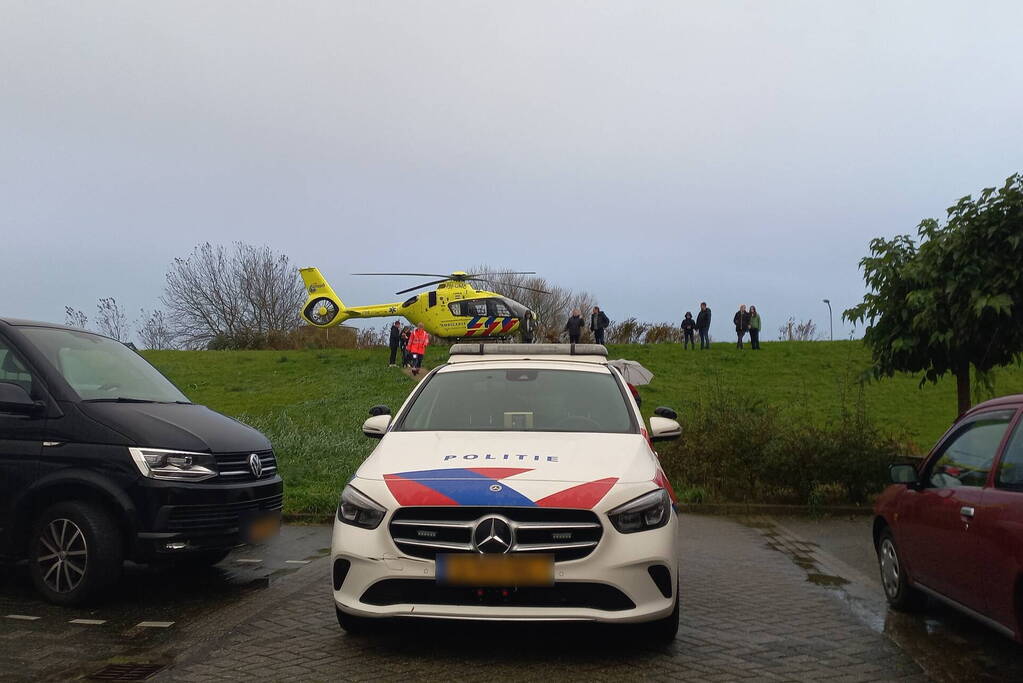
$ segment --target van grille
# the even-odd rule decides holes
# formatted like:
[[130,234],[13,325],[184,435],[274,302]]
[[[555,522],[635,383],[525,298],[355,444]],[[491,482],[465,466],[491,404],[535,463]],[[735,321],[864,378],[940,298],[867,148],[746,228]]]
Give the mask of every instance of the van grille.
[[[215,454],[219,471],[219,478],[232,482],[257,481],[249,465],[249,459],[253,451],[235,453]],[[260,459],[262,469],[260,479],[271,477],[277,470],[277,461],[272,450],[255,452]]]
[[281,510],[283,506],[283,494],[276,495],[261,499],[223,504],[203,505],[186,505],[170,507],[167,519],[167,529],[175,531],[189,531],[232,528],[239,526],[243,515]]
[[544,508],[503,507],[400,507],[391,519],[389,526],[391,536],[400,551],[411,556],[434,560],[437,553],[476,552],[472,542],[473,531],[478,522],[487,517],[495,515],[507,520],[512,529],[514,544],[509,552],[536,552],[553,554],[555,561],[567,561],[583,558],[590,554],[599,543],[603,529],[597,516],[592,511]]

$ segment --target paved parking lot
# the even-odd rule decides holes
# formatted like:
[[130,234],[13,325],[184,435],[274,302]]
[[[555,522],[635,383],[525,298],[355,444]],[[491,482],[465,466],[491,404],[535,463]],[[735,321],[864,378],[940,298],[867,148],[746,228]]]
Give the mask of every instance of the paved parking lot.
[[[16,580],[0,586],[0,679],[76,679],[112,663],[138,662],[163,668],[152,681],[327,679],[594,679],[651,678],[710,681],[753,680],[827,680],[834,681],[1019,679],[1013,666],[1023,649],[939,608],[920,618],[888,614],[874,579],[869,554],[854,540],[864,520],[815,527],[799,521],[749,518],[740,520],[686,515],[683,520],[682,623],[677,641],[667,647],[653,647],[634,638],[629,630],[569,624],[453,624],[419,621],[391,625],[382,635],[351,638],[337,627],[329,594],[329,561],[322,555],[330,536],[326,527],[289,527],[279,542],[234,556],[209,573],[185,580],[140,568],[129,573],[124,594],[104,608],[85,613],[70,613],[42,605]],[[9,619],[12,609],[41,616],[36,620]],[[107,621],[100,625],[67,623],[76,618]],[[139,626],[141,621],[174,622],[167,627]],[[162,576],[168,586],[147,592]]]

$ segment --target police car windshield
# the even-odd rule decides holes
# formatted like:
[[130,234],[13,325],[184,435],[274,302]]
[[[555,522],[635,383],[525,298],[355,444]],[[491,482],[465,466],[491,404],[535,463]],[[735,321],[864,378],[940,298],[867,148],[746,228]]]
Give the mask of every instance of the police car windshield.
[[535,431],[560,432],[635,433],[636,429],[620,385],[609,372],[532,369],[461,370],[438,373],[429,380],[405,414],[397,431]]
[[95,334],[63,329],[39,327],[23,327],[19,329],[60,373],[82,400],[92,401],[145,402],[188,402],[187,398],[169,381],[143,358],[120,342]]

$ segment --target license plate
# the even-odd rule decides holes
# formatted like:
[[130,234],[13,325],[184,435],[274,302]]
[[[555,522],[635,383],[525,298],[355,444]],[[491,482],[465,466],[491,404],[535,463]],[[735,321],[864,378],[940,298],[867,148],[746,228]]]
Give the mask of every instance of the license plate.
[[273,514],[253,519],[248,525],[246,533],[246,541],[250,543],[259,543],[278,534],[280,530],[281,522],[281,518],[279,514]]
[[457,586],[486,587],[550,586],[554,584],[554,556],[547,554],[497,555],[463,554],[439,554],[437,558],[437,583]]

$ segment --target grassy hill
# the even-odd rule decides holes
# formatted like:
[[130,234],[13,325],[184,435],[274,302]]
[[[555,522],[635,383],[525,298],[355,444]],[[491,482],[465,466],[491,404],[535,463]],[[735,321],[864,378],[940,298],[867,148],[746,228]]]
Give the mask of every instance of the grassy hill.
[[[238,418],[265,432],[273,441],[287,486],[286,511],[329,513],[335,508],[340,489],[377,442],[363,437],[360,427],[370,406],[381,403],[396,409],[414,386],[414,381],[395,368],[387,368],[387,349],[352,350],[333,349],[301,351],[157,351],[144,354],[194,401]],[[710,351],[685,351],[679,345],[610,346],[610,357],[638,360],[656,374],[652,384],[640,388],[646,416],[659,404],[678,408],[684,426],[686,412],[720,395],[772,405],[792,420],[829,421],[845,407],[860,405],[881,429],[906,443],[907,448],[926,451],[955,417],[955,388],[952,379],[919,388],[919,378],[906,375],[861,385],[857,380],[870,358],[860,341],[764,343],[762,352],[738,351],[731,344],[715,344]],[[1014,367],[997,372],[996,394],[1023,393],[1023,369]],[[425,365],[436,365],[446,358],[446,348],[431,348]]]

